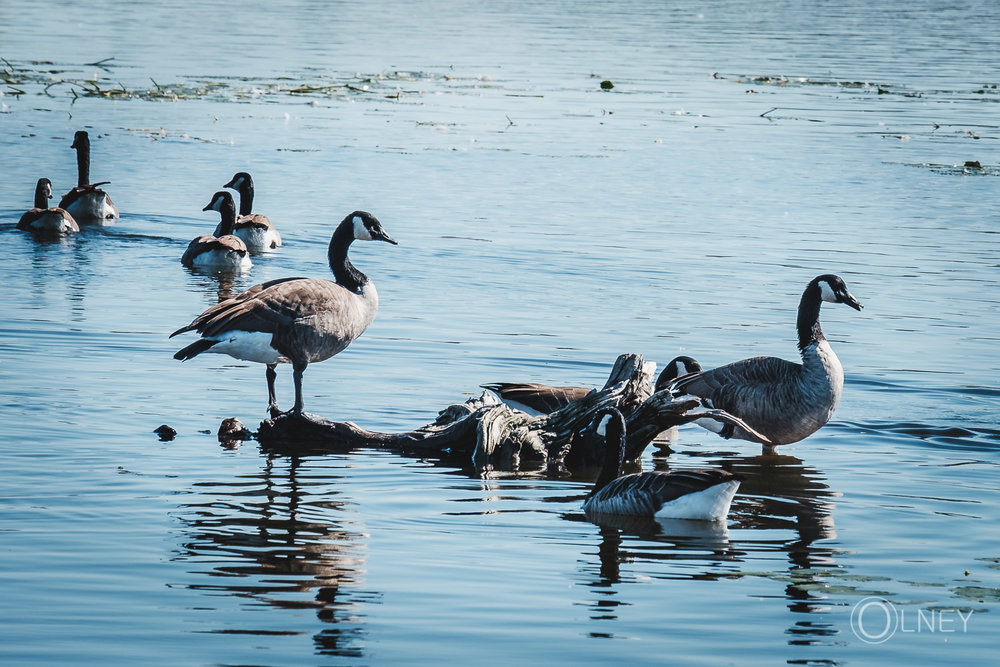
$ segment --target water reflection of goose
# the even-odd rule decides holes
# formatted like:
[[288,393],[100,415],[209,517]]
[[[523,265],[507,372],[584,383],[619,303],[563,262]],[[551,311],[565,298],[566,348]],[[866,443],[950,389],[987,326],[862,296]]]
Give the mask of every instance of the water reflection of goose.
[[[266,215],[252,213],[254,194],[253,180],[248,172],[239,172],[223,187],[238,190],[240,198],[239,216],[235,225],[234,234],[243,240],[252,253],[259,253],[280,247],[282,243],[280,235]],[[215,234],[219,236],[219,228]]]
[[337,282],[308,278],[284,278],[257,285],[235,297],[209,308],[188,325],[173,332],[170,337],[196,329],[203,337],[174,354],[175,359],[187,360],[207,351],[265,364],[268,390],[268,410],[273,417],[278,414],[274,386],[277,363],[292,363],[295,399],[291,414],[301,415],[303,407],[302,376],[308,363],[322,361],[336,355],[362,334],[375,317],[378,307],[378,295],[373,283],[350,263],[347,254],[353,240],[383,241],[396,245],[375,217],[366,212],[356,211],[344,218],[333,233],[327,257]]
[[[363,655],[364,628],[355,609],[359,603],[377,601],[379,594],[358,589],[364,577],[365,534],[350,522],[335,487],[316,495],[319,478],[310,474],[308,482],[299,482],[300,458],[267,459],[262,471],[227,482],[204,482],[195,487],[205,496],[180,506],[184,532],[176,560],[192,562],[197,578],[186,586],[215,596],[222,592],[251,601],[252,607],[260,603],[294,612],[311,608],[323,625],[313,638],[318,653],[358,658]],[[273,627],[261,626],[259,619],[240,633],[267,635],[282,631],[288,626],[282,619],[272,616]],[[234,632],[232,619],[226,621],[227,632]]]
[[[842,303],[860,311],[862,306],[848,290],[843,280],[835,274],[819,275],[809,282],[801,297],[797,319],[798,345],[802,360],[800,364],[773,357],[754,357],[709,370],[683,376],[670,383],[668,389],[676,396],[695,396],[707,407],[721,409],[743,420],[771,442],[763,446],[766,451],[773,451],[774,446],[798,441],[813,433],[830,419],[838,405],[843,385],[843,370],[839,360],[823,334],[819,322],[821,302]],[[695,423],[727,438],[731,437],[760,442],[754,435],[734,425],[703,419]]]
[[195,268],[240,271],[249,269],[252,265],[248,249],[243,240],[233,234],[236,217],[236,209],[231,195],[227,192],[221,191],[215,193],[210,203],[204,207],[204,211],[214,210],[220,213],[221,220],[213,235],[200,235],[191,241],[182,256],[181,261],[184,266]]
[[107,183],[107,181],[93,184],[90,183],[90,140],[87,131],[76,131],[71,147],[77,151],[78,185],[61,197],[59,207],[69,212],[77,222],[87,224],[111,224],[120,217],[118,210],[108,194],[97,186]]
[[65,209],[58,207],[48,207],[48,200],[53,197],[51,182],[46,178],[40,178],[36,184],[34,199],[34,207],[22,215],[16,227],[21,230],[57,235],[81,231],[73,217]]
[[595,418],[596,433],[605,438],[604,463],[595,485],[582,505],[587,514],[607,514],[649,516],[661,518],[711,521],[721,521],[726,517],[741,478],[721,469],[708,469],[664,472],[656,471],[621,475],[625,449],[625,423],[623,415],[616,408],[607,408],[599,412]]

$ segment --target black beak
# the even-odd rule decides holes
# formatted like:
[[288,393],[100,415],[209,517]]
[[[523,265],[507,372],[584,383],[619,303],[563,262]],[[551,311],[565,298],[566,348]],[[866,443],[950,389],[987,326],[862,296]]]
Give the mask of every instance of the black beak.
[[369,230],[372,236],[372,240],[378,240],[382,241],[387,242],[393,245],[397,245],[399,244],[380,228],[375,228],[377,229]]
[[849,306],[858,311],[862,311],[863,305],[850,293],[846,291],[840,295],[840,302],[845,304]]
[[212,207],[212,202],[211,202],[203,208],[202,211],[206,211],[213,210]]

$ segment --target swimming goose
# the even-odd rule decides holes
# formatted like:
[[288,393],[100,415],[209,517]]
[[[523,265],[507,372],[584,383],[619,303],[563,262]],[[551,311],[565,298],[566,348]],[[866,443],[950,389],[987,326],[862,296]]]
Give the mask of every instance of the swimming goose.
[[239,217],[236,224],[234,234],[242,239],[252,253],[259,253],[279,247],[283,244],[280,235],[266,215],[252,213],[254,190],[252,179],[248,172],[239,172],[223,187],[237,190],[240,195],[240,202]]
[[625,420],[616,408],[607,408],[600,411],[595,418],[595,431],[605,439],[605,460],[595,485],[584,502],[583,508],[586,513],[644,516],[663,518],[720,521],[725,519],[742,478],[722,469],[705,469],[667,472],[657,471],[620,475],[625,449]]
[[214,194],[210,203],[202,209],[206,211],[213,210],[220,212],[221,221],[216,230],[216,235],[201,235],[191,241],[181,259],[183,265],[194,268],[223,269],[241,271],[252,266],[247,247],[243,241],[232,233],[236,220],[236,211],[234,202],[230,192],[220,191]]
[[68,211],[79,223],[104,224],[111,224],[120,217],[118,210],[105,191],[97,187],[110,181],[93,184],[89,183],[90,159],[90,141],[87,131],[77,131],[71,147],[77,150],[78,178],[78,185],[63,196],[58,206]]
[[[763,449],[772,453],[774,446],[798,441],[812,434],[831,418],[840,399],[844,379],[841,363],[823,334],[818,320],[822,302],[841,303],[860,311],[863,306],[848,290],[843,280],[836,275],[824,274],[811,280],[802,294],[797,317],[798,345],[802,360],[800,364],[773,357],[754,357],[716,368],[679,377],[667,386],[674,396],[696,396],[705,407],[721,409],[739,418],[770,441]],[[727,438],[733,437],[757,442],[761,440],[740,427],[711,420],[697,420],[697,424]]]
[[355,211],[343,219],[333,233],[328,250],[329,264],[337,282],[312,278],[283,278],[259,284],[236,296],[211,307],[186,326],[172,333],[170,337],[195,329],[203,337],[176,353],[173,358],[183,361],[207,351],[265,364],[268,390],[268,410],[273,418],[279,414],[275,397],[276,364],[292,363],[295,392],[295,402],[290,414],[297,416],[303,414],[302,375],[309,363],[322,361],[340,352],[364,332],[377,314],[378,295],[373,283],[348,260],[348,248],[354,240],[377,240],[397,244],[383,229],[379,221],[368,212]]
[[53,198],[51,182],[46,178],[40,178],[36,185],[34,200],[34,207],[22,215],[17,225],[17,229],[44,233],[61,234],[80,231],[79,227],[73,217],[64,209],[57,207],[48,208],[48,199]]
[[[584,387],[564,386],[553,386],[535,383],[523,383],[494,383],[481,386],[496,393],[503,402],[514,408],[532,415],[548,414],[582,398],[593,390]],[[669,381],[683,374],[694,372],[702,368],[697,361],[687,356],[679,356],[670,361],[661,373],[656,382],[656,391],[660,390]]]

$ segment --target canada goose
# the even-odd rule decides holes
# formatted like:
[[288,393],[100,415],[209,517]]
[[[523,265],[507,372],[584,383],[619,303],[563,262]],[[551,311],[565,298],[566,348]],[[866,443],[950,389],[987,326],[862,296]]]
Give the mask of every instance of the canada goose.
[[266,215],[252,213],[252,209],[254,194],[254,186],[251,176],[246,172],[239,172],[223,187],[238,190],[240,198],[239,216],[233,233],[243,239],[251,253],[259,253],[279,247],[283,244],[280,235]]
[[[481,386],[495,393],[503,402],[514,408],[532,415],[548,414],[582,398],[593,390],[584,387],[562,386],[553,386],[535,383],[494,383]],[[687,356],[679,356],[670,361],[661,373],[656,382],[657,391],[663,388],[667,382],[687,373],[694,372],[702,368],[697,361]]]
[[78,222],[95,224],[111,224],[120,217],[118,210],[105,191],[101,190],[98,186],[108,183],[108,181],[93,184],[89,183],[90,159],[90,141],[87,131],[76,131],[72,147],[77,151],[78,185],[63,196],[58,206],[71,214]]
[[221,221],[216,230],[217,235],[201,235],[191,241],[181,259],[182,264],[188,267],[215,269],[244,270],[252,266],[247,247],[243,241],[231,233],[236,220],[236,211],[234,202],[230,192],[220,191],[214,194],[210,203],[202,211],[216,210],[221,214]]
[[596,433],[605,438],[605,459],[597,480],[582,507],[586,513],[644,516],[663,518],[720,521],[725,519],[742,477],[720,469],[707,469],[663,472],[659,471],[636,473],[620,476],[625,450],[625,420],[616,408],[607,408],[599,411],[593,423]]
[[[819,315],[822,302],[842,303],[860,311],[863,306],[848,290],[843,280],[836,275],[824,274],[811,280],[802,294],[797,317],[798,345],[802,360],[800,364],[773,357],[754,357],[712,369],[681,376],[669,384],[668,388],[674,396],[696,396],[705,407],[721,409],[742,420],[770,441],[764,444],[765,452],[773,452],[774,446],[798,441],[812,434],[829,420],[838,404],[843,386],[843,368],[820,328]],[[723,436],[761,442],[758,437],[735,425],[725,425],[713,420],[697,420],[697,424]]]
[[43,233],[60,234],[80,231],[79,227],[73,217],[64,209],[57,207],[48,208],[48,199],[53,198],[51,182],[46,178],[41,178],[37,181],[34,198],[34,207],[22,215],[17,225],[17,229]]
[[259,284],[236,296],[209,308],[188,325],[172,333],[170,337],[195,329],[203,337],[176,353],[173,357],[183,361],[206,351],[227,354],[236,358],[265,364],[268,390],[268,410],[272,417],[279,415],[274,387],[276,365],[283,362],[292,364],[296,400],[290,414],[297,416],[303,414],[302,375],[309,363],[322,361],[340,352],[364,332],[377,314],[378,296],[374,284],[348,260],[348,249],[354,240],[378,240],[397,245],[372,214],[356,210],[344,218],[333,233],[328,250],[329,264],[337,282],[313,278],[283,278]]

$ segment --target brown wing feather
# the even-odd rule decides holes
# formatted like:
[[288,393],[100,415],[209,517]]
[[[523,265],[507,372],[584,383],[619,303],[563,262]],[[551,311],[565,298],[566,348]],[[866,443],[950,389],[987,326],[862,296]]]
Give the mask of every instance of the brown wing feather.
[[498,394],[504,400],[515,401],[540,412],[551,413],[586,396],[592,390],[582,387],[560,386],[552,386],[534,383],[495,383],[482,386]]

